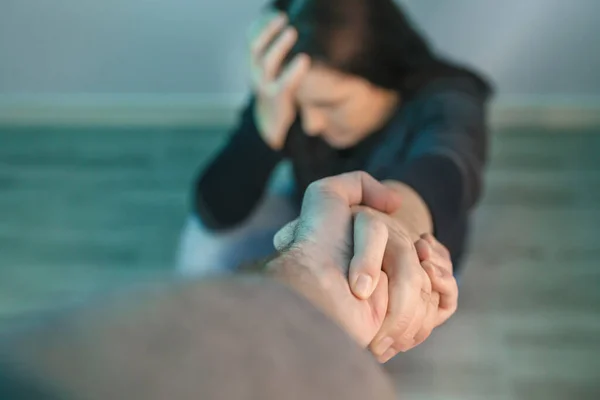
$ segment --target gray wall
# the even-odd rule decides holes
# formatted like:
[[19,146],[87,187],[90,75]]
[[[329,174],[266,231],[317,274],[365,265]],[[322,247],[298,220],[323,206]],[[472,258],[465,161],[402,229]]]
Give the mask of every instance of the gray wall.
[[[245,50],[245,31],[265,0],[0,0],[0,94],[6,97],[15,94],[62,93],[183,93],[235,94],[244,92],[246,87]],[[449,55],[476,65],[494,78],[503,95],[600,95],[600,26],[597,21],[600,10],[599,0],[402,0],[437,48]]]

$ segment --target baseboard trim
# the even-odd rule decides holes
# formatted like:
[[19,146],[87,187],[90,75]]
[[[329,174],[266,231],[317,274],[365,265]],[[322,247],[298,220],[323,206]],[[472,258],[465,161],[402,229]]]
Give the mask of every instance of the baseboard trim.
[[535,127],[553,129],[576,129],[596,128],[600,126],[600,96],[587,96],[583,95],[567,96],[501,96],[491,104],[490,123],[494,128],[527,127]]
[[0,96],[0,124],[15,126],[88,126],[214,126],[228,125],[233,122],[244,100],[243,96],[231,95],[190,95],[186,94],[166,95],[104,95],[53,95],[31,96]]
[[[244,99],[244,95],[190,95],[186,94],[164,95],[104,95],[44,95],[18,96],[0,95],[0,125],[21,126],[176,126],[226,126],[234,123]],[[505,96],[497,99],[491,104],[490,121],[493,128],[526,127],[559,128],[587,128],[600,126],[600,96]]]

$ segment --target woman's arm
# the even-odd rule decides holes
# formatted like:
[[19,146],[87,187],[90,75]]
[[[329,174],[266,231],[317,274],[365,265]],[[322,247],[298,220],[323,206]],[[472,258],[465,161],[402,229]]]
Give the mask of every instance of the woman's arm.
[[211,229],[222,229],[231,227],[243,221],[255,208],[263,194],[270,175],[277,163],[283,159],[281,153],[270,148],[261,137],[256,126],[253,112],[254,100],[252,99],[244,111],[228,143],[201,174],[196,184],[193,202],[195,211],[207,227]]
[[398,182],[395,186],[405,197],[406,207],[398,216],[417,236],[424,233],[434,233],[442,243],[451,238],[457,225],[461,223],[480,198],[483,184],[482,179],[487,154],[487,131],[485,121],[485,100],[476,95],[461,91],[447,91],[429,96],[420,109],[417,121],[416,135],[412,139],[405,161],[394,168],[383,178],[392,182]]
[[384,258],[382,268],[389,278],[389,299],[386,317],[381,329],[372,342],[371,349],[384,363],[400,351],[406,351],[419,344],[428,337],[432,329],[447,320],[456,310],[458,290],[449,253],[445,251],[447,260],[437,257],[426,264],[419,265],[419,252],[414,242],[422,235],[433,231],[441,242],[453,240],[470,209],[474,205],[480,194],[481,178],[485,157],[486,137],[482,99],[467,93],[456,91],[443,91],[428,97],[416,111],[416,123],[413,127],[415,134],[409,139],[409,152],[399,155],[401,162],[380,179],[387,179],[386,184],[402,196],[402,205],[397,211],[383,218],[388,228],[390,240],[395,240],[398,244],[393,252],[389,251]]
[[390,180],[382,182],[387,186],[393,189],[402,199],[402,206],[391,215],[394,219],[398,221],[405,230],[408,237],[412,243],[418,241],[421,236],[427,233],[433,233],[433,222],[431,213],[428,206],[419,194],[413,188],[406,184],[398,181]]
[[275,166],[282,158],[278,151],[284,147],[288,132],[297,116],[294,94],[301,80],[311,66],[309,56],[297,54],[288,65],[283,64],[285,58],[295,43],[298,35],[295,29],[288,26],[287,16],[275,13],[261,19],[255,25],[250,43],[252,84],[254,96],[244,113],[228,145],[208,167],[197,183],[195,195],[195,209],[206,227],[214,229],[229,228],[243,221],[253,210],[262,196],[269,176]]

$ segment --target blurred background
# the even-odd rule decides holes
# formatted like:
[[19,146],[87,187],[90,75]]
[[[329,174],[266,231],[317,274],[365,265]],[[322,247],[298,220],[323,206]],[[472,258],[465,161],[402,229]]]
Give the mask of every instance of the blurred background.
[[[221,145],[247,91],[246,30],[264,4],[263,0],[102,0],[0,0],[0,326],[30,313],[65,304],[113,286],[171,275],[178,238],[187,213],[190,184],[211,153]],[[461,284],[460,312],[424,345],[387,364],[405,399],[600,399],[600,76],[600,0],[406,0],[401,2],[439,52],[478,68],[492,78],[499,90],[489,116],[493,128],[492,151],[485,198],[478,209],[470,259]]]

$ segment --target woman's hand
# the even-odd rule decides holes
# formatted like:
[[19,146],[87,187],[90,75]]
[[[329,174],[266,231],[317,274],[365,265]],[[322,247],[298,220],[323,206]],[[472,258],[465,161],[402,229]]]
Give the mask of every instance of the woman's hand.
[[444,323],[456,312],[458,305],[458,296],[459,292],[457,282],[453,274],[453,265],[451,259],[449,250],[442,244],[431,234],[424,234],[421,238],[415,245],[422,266],[426,271],[432,282],[432,286],[433,292],[438,294],[439,301],[437,317],[435,321],[434,327],[438,327]]
[[378,276],[381,269],[389,279],[388,294],[389,298],[386,316],[381,328],[369,347],[381,362],[386,362],[399,352],[407,351],[425,341],[430,335],[434,328],[442,324],[455,312],[458,295],[458,288],[452,273],[452,265],[448,251],[430,235],[425,235],[414,244],[411,232],[397,219],[389,215],[361,207],[354,209],[371,214],[384,223],[387,228],[388,238],[382,262],[377,259],[355,257],[350,268],[349,282],[356,296],[363,299],[368,298],[369,292],[365,292],[355,285],[360,275]]
[[[310,185],[305,194],[300,217],[283,227],[274,238],[274,246],[282,254],[270,264],[269,268],[273,276],[289,285],[309,299],[316,306],[340,324],[360,345],[367,347],[380,329],[386,314],[389,287],[386,274],[381,271],[381,264],[386,246],[388,234],[386,226],[370,213],[353,213],[351,207],[362,204],[389,214],[400,207],[400,197],[392,190],[365,173],[355,172],[322,179]],[[369,298],[363,301],[355,296],[348,285],[348,266],[359,264],[370,260],[378,263],[379,269],[369,291]]]
[[253,88],[256,96],[256,103],[254,109],[255,120],[259,131],[264,141],[275,150],[281,150],[284,146],[287,134],[296,117],[297,112],[294,98],[295,92],[302,79],[310,67],[310,58],[304,54],[298,54],[285,68],[282,64],[297,40],[297,31],[292,27],[286,27],[287,17],[282,13],[268,15],[266,19],[256,24],[252,30],[250,46],[251,52],[251,71]]

